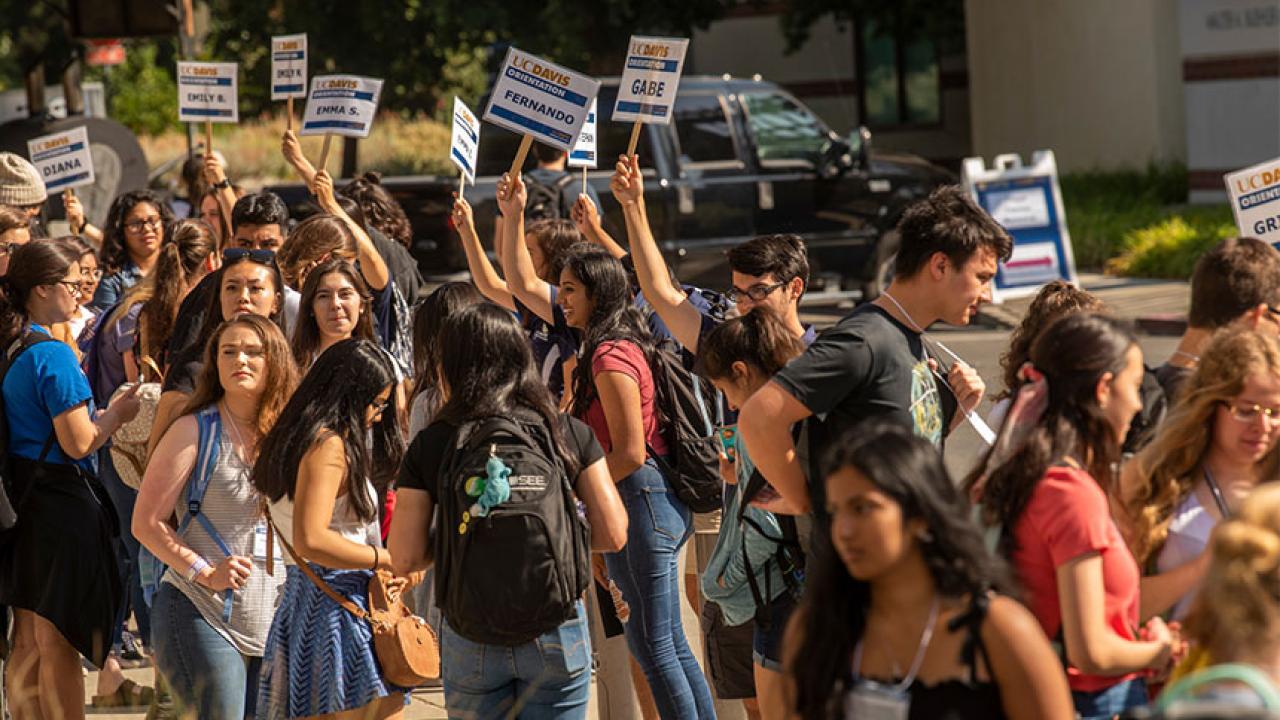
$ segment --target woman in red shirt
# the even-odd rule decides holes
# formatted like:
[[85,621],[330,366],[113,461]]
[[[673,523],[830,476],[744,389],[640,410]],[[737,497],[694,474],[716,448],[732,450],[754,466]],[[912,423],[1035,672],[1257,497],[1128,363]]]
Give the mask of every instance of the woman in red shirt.
[[1147,703],[1143,671],[1168,667],[1174,643],[1169,630],[1158,617],[1138,631],[1140,571],[1109,512],[1108,494],[1114,483],[1114,468],[1131,419],[1141,407],[1142,354],[1132,334],[1112,319],[1086,312],[1057,320],[1035,341],[1011,410],[990,453],[970,481],[971,494],[981,500],[985,524],[1001,528],[1000,547],[1012,562],[1025,591],[1025,600],[1048,636],[1063,643],[1075,708],[1083,719],[1106,718]]

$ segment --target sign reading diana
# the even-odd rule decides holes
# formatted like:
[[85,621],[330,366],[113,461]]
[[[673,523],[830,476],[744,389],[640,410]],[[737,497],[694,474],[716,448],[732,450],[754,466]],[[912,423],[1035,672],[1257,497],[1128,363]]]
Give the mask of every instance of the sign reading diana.
[[569,152],[577,139],[600,86],[599,81],[511,47],[508,51],[483,118],[518,134],[531,136],[536,140]]
[[272,37],[271,72],[271,97],[272,101],[292,98],[305,98],[307,94],[307,34]]
[[1228,174],[1224,178],[1236,223],[1241,235],[1256,237],[1280,248],[1280,157],[1270,161]]
[[383,80],[358,76],[338,75],[314,77],[304,115],[300,135],[315,135],[329,133],[342,136],[361,138],[367,137],[375,116]]
[[567,159],[567,165],[571,167],[583,167],[593,169],[597,167],[597,144],[596,135],[597,121],[597,101],[593,99],[587,115],[587,119]]
[[184,62],[178,62],[179,120],[185,122],[203,122],[238,123],[238,108],[237,97],[238,87],[237,74],[238,64],[232,63]]
[[632,36],[612,116],[613,121],[637,121],[647,123],[669,124],[678,87],[689,39],[660,38]]
[[1034,294],[1044,284],[1057,278],[1077,283],[1072,249],[1066,223],[1055,158],[1051,149],[1034,152],[1030,166],[1024,166],[1016,153],[997,156],[991,169],[985,167],[982,158],[965,158],[962,168],[962,183],[972,196],[1013,238],[1015,247],[1009,260],[1000,264],[993,286],[993,301]]
[[29,156],[42,177],[47,191],[51,193],[95,183],[95,177],[86,128],[78,127],[71,130],[44,136],[28,141]]

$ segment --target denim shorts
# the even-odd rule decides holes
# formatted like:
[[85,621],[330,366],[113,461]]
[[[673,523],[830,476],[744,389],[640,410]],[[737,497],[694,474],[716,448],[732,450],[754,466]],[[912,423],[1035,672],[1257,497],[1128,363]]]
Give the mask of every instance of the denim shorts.
[[753,662],[766,669],[782,673],[783,649],[783,640],[788,622],[798,604],[790,592],[785,592],[772,602],[765,612],[767,623],[756,622],[753,638]]

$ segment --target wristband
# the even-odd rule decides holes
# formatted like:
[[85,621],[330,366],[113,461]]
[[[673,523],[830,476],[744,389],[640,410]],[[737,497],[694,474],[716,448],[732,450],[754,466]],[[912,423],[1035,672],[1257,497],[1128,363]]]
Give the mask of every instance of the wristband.
[[197,582],[196,579],[204,570],[210,567],[209,563],[202,557],[197,556],[197,558],[186,572],[186,579],[191,582]]

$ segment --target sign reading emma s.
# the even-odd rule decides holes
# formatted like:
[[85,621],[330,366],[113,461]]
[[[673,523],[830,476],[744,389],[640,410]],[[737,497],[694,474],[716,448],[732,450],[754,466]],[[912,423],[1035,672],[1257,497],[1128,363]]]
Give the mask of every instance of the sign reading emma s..
[[1242,235],[1255,237],[1280,247],[1280,157],[1224,176],[1225,181],[1237,227]]
[[577,140],[600,86],[599,81],[512,47],[508,51],[483,118],[518,134],[531,136],[536,140],[569,152]]
[[329,75],[313,77],[300,135],[315,135],[329,133],[336,135],[360,138],[367,137],[375,116],[383,80],[358,76],[340,75]]

